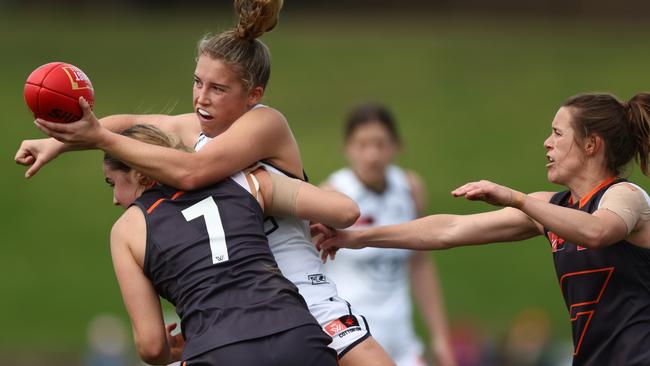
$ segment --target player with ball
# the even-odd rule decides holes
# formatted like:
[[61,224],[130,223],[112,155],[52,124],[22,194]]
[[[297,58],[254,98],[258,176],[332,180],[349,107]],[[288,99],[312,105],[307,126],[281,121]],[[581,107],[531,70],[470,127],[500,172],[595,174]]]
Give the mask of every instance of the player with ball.
[[[31,177],[46,163],[65,151],[82,148],[99,148],[152,179],[185,191],[198,189],[224,179],[249,166],[261,162],[269,171],[305,180],[298,146],[284,116],[277,110],[260,104],[270,76],[270,55],[267,47],[256,38],[275,27],[282,4],[281,0],[235,0],[235,7],[240,17],[239,23],[235,28],[204,39],[200,42],[194,75],[193,98],[194,112],[177,116],[155,115],[141,116],[121,115],[104,118],[100,126],[85,99],[79,102],[86,111],[80,121],[66,124],[37,120],[37,127],[58,140],[38,140],[24,141],[16,155],[16,162],[30,166],[25,176]],[[342,366],[371,364],[379,366],[395,365],[392,360],[370,334],[368,323],[348,302],[338,296],[335,284],[325,276],[318,253],[311,243],[309,229],[300,219],[273,216],[267,218],[265,224],[271,250],[283,274],[298,287],[310,310],[321,326],[332,338],[330,345],[338,354]],[[137,123],[154,124],[166,132],[176,136],[188,146],[194,146],[196,153],[190,153],[139,142],[110,131],[121,131]]]

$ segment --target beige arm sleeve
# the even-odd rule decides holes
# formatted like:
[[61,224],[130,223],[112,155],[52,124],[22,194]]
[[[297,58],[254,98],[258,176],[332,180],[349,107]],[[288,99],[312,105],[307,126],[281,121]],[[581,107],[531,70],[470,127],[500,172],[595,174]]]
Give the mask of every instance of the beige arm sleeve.
[[628,234],[634,230],[639,220],[645,221],[650,219],[650,208],[647,197],[642,190],[634,185],[627,183],[619,183],[609,188],[602,197],[599,205],[599,209],[606,209],[616,214],[623,219],[627,227]]
[[275,216],[287,216],[296,217],[296,203],[298,194],[300,187],[303,182],[300,180],[281,175],[268,172],[272,182],[272,200],[270,205],[266,207],[266,213]]

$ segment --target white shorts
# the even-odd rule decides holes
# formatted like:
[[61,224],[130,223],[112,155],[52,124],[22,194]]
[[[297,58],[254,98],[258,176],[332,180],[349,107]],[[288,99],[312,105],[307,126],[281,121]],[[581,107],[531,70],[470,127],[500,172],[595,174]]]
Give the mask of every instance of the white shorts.
[[370,332],[365,318],[355,312],[347,301],[337,296],[335,296],[309,306],[309,310],[319,323],[325,332],[332,337],[332,341],[328,346],[335,350],[340,358],[355,346],[370,336]]

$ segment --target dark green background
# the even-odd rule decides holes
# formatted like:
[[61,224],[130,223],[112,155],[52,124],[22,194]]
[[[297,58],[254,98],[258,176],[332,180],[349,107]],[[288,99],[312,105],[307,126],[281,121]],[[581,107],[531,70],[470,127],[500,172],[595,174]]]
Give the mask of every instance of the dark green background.
[[[567,96],[586,91],[608,91],[625,98],[650,87],[648,28],[623,22],[561,20],[428,16],[413,14],[360,16],[285,14],[278,28],[262,38],[272,50],[273,72],[264,102],[281,110],[289,120],[301,148],[305,168],[315,183],[344,164],[341,152],[341,123],[347,109],[356,102],[369,99],[387,102],[397,115],[406,144],[398,163],[419,172],[428,184],[429,212],[468,213],[492,209],[488,205],[451,198],[449,191],[469,180],[488,179],[525,191],[558,189],[546,181],[543,143],[557,108]],[[3,205],[0,230],[3,234],[0,269],[1,354],[80,351],[85,348],[87,323],[95,314],[109,312],[126,317],[110,263],[108,232],[122,210],[111,206],[111,190],[103,181],[99,151],[67,154],[54,161],[31,180],[23,179],[24,167],[15,166],[12,159],[21,139],[40,137],[22,100],[22,84],[33,68],[50,61],[68,61],[83,69],[95,85],[97,114],[191,112],[191,86],[196,43],[205,32],[222,30],[232,24],[229,11],[217,14],[133,15],[90,15],[65,12],[0,14],[0,76],[1,120],[5,129],[0,138],[2,168],[0,198]],[[468,319],[496,339],[507,329],[511,317],[523,308],[538,307],[549,312],[555,337],[569,340],[568,319],[555,276],[548,243],[540,238],[519,243],[449,250],[432,254],[438,265],[452,324]],[[648,187],[647,179],[634,172],[638,184]]]

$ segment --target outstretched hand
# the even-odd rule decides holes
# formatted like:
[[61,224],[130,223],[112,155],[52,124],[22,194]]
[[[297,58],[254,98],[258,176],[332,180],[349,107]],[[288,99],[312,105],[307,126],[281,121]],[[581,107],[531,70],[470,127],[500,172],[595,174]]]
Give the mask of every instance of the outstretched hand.
[[88,102],[83,97],[79,97],[79,105],[83,111],[83,115],[81,119],[77,121],[68,123],[59,123],[51,122],[38,118],[35,122],[37,128],[49,136],[54,138],[59,141],[67,144],[73,148],[97,148],[103,137],[103,133],[109,131],[102,127],[97,118],[92,111]]
[[336,230],[319,223],[310,226],[312,236],[315,240],[315,246],[321,253],[321,259],[325,262],[328,258],[334,261],[337,251],[341,248],[359,249],[365,246],[357,240],[358,230]]
[[480,200],[496,206],[504,206],[521,207],[525,198],[525,194],[511,189],[507,187],[485,180],[467,183],[451,192],[454,197],[464,196],[467,200]]

